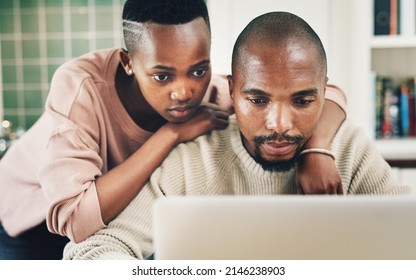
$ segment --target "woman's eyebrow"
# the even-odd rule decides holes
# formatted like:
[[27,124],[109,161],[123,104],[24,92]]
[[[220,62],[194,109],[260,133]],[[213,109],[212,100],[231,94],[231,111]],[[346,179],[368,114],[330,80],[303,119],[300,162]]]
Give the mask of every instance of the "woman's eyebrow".
[[152,67],[153,69],[162,70],[171,71],[175,71],[176,69],[177,68],[161,65],[154,65],[156,66]]
[[[153,68],[153,69],[169,71],[176,71],[176,68],[174,67],[167,66],[158,64],[151,68]],[[201,61],[196,63],[190,67],[191,69],[196,68],[203,66],[205,66],[209,64],[210,62],[210,60],[203,60]]]

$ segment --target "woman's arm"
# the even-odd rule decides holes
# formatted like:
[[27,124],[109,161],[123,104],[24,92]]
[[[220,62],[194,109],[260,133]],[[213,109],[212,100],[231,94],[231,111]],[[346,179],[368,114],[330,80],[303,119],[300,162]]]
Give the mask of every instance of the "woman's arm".
[[[225,110],[214,104],[202,104],[193,118],[181,124],[168,123],[162,127],[151,136],[140,147],[121,163],[107,172],[105,165],[107,161],[106,151],[101,151],[99,128],[106,126],[97,122],[96,114],[91,110],[94,106],[91,90],[92,86],[86,84],[83,88],[83,92],[76,97],[84,98],[71,107],[71,119],[63,113],[68,106],[62,105],[60,99],[51,96],[49,104],[47,108],[51,121],[57,128],[54,136],[49,139],[48,150],[49,158],[39,173],[39,179],[46,197],[50,204],[48,209],[47,218],[48,227],[51,232],[66,236],[76,242],[80,242],[102,228],[117,216],[134,198],[141,190],[153,172],[158,167],[177,144],[191,140],[214,129],[225,128],[228,124],[228,114]],[[61,77],[57,80],[68,80],[67,71],[57,71]],[[59,91],[58,83],[53,83],[52,94]],[[64,92],[77,92],[73,88],[69,88]],[[80,85],[74,82],[68,85]]]
[[[342,186],[340,177],[333,158],[329,155],[317,152],[312,152],[300,155],[298,160],[297,177],[298,192],[302,194],[342,194]],[[322,113],[316,130],[310,139],[304,145],[303,150],[307,149],[320,148],[330,151],[332,141],[340,126],[346,117],[346,98],[344,93],[337,87],[332,85],[328,85],[326,91],[326,98]]]
[[186,122],[181,124],[168,123],[162,127],[154,134],[133,154],[125,161],[105,174],[99,177],[96,181],[96,185],[102,216],[104,222],[108,223],[123,210],[140,191],[148,180],[150,176],[169,154],[177,144],[189,141],[214,129],[220,129],[225,128],[228,124],[228,114],[217,106],[213,104],[201,105],[199,110],[193,118]]

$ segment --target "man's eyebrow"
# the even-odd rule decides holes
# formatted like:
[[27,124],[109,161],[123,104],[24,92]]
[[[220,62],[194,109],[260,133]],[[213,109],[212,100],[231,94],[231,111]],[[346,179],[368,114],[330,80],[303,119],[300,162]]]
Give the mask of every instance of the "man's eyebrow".
[[210,60],[203,60],[191,66],[191,68],[197,68],[202,66],[206,66],[210,64]]
[[[156,65],[152,68],[154,69],[170,71],[175,71],[176,69],[175,67],[171,67],[162,65]],[[203,60],[199,62],[194,64],[190,68],[194,69],[199,67],[208,65],[210,62],[210,60]]]
[[270,94],[260,89],[256,88],[246,88],[242,90],[242,93],[246,94],[259,95],[270,96]]
[[318,93],[318,89],[316,88],[310,88],[312,89],[301,90],[296,92],[291,95],[294,97],[304,96],[317,95]]

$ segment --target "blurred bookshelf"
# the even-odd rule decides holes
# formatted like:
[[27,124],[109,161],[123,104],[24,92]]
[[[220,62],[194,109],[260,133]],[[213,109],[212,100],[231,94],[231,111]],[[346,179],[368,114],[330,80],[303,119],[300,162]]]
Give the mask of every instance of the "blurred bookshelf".
[[372,26],[368,41],[369,68],[366,74],[369,81],[369,88],[373,94],[372,103],[368,105],[371,110],[373,117],[368,121],[373,130],[373,134],[379,150],[385,159],[394,167],[407,168],[416,168],[416,162],[416,79],[416,8],[416,0],[371,0],[369,13],[372,14]]

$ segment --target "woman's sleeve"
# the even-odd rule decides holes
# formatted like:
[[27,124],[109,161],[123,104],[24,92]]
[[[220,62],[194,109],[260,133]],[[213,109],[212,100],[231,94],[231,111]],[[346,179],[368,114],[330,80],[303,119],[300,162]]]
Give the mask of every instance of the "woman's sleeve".
[[334,102],[337,103],[344,112],[347,113],[347,101],[345,93],[337,86],[332,84],[328,84],[326,88],[325,98]]
[[45,195],[49,203],[46,220],[50,231],[68,237],[75,242],[80,242],[95,232],[105,227],[102,217],[95,183],[96,177],[103,175],[104,165],[100,144],[100,123],[96,108],[97,103],[89,92],[94,90],[93,83],[85,79],[80,81],[76,74],[63,71],[58,71],[51,86],[46,107],[46,114],[51,126],[51,133],[47,146],[47,158],[38,174],[39,180]]
[[208,88],[203,100],[205,102],[213,103],[227,110],[229,114],[232,114],[234,111],[231,101],[229,90],[228,81],[226,75],[213,74]]

